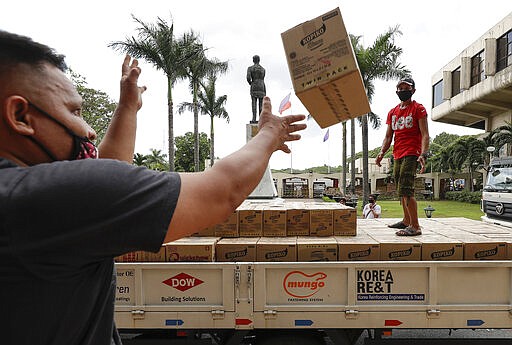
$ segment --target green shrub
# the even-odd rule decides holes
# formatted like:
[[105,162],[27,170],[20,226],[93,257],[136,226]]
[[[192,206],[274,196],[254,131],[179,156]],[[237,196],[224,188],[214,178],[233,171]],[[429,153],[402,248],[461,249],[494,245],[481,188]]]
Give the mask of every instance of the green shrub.
[[452,200],[456,201],[469,203],[474,204],[479,204],[482,196],[482,194],[479,190],[479,192],[459,191],[455,191],[453,192],[446,192],[445,196],[447,200]]

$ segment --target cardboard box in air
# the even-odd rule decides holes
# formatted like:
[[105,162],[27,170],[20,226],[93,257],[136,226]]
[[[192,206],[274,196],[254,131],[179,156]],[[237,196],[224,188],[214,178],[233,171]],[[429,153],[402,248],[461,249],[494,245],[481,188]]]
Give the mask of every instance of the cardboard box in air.
[[336,8],[316,18],[296,26],[281,34],[290,74],[295,92],[297,96],[319,125],[323,128],[370,112],[370,107],[360,72],[349,36],[344,25],[340,9]]
[[297,261],[302,261],[306,262],[315,261],[337,261],[338,255],[337,256],[338,248],[337,240],[333,237],[306,237],[298,236],[297,239]]
[[421,244],[422,249],[421,260],[425,261],[442,260],[463,260],[463,255],[464,251],[463,244],[461,241],[455,239],[451,239],[444,236],[435,234],[429,235],[423,235],[416,238]]
[[274,237],[283,237],[287,236],[286,227],[286,221],[287,223],[286,214],[286,209],[283,207],[268,206],[263,208],[263,236]]
[[335,236],[357,236],[357,213],[355,209],[341,204],[342,208],[333,210],[333,232]]
[[214,226],[214,236],[217,237],[238,237],[239,235],[238,224],[239,226],[238,212],[235,212],[230,215],[230,217],[223,222]]
[[166,261],[175,262],[213,262],[215,259],[215,246],[220,238],[216,237],[185,237],[165,244]]
[[261,237],[258,241],[256,247],[256,257],[258,262],[293,262],[297,261],[297,241],[295,237]]
[[308,236],[310,233],[310,217],[309,210],[305,208],[304,203],[293,203],[288,207],[287,212],[287,236]]
[[243,204],[237,209],[239,220],[239,237],[259,237],[263,236],[263,211],[261,206],[248,204]]
[[256,261],[256,245],[259,238],[253,237],[242,237],[238,238],[224,238],[218,241],[215,248],[216,256],[216,261],[221,262],[245,262]]
[[334,236],[338,244],[338,261],[376,261],[380,260],[380,247],[379,242],[367,235],[363,234],[359,234],[355,237],[349,236]]
[[309,212],[310,216],[310,236],[317,236],[322,237],[329,236],[333,236],[333,209],[320,208],[314,205],[308,205]]

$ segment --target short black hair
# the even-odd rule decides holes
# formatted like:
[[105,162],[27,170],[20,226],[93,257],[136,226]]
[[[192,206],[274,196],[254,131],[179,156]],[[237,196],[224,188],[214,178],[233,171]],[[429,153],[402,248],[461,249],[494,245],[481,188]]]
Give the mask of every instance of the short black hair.
[[31,38],[0,30],[0,74],[10,69],[15,65],[20,63],[24,63],[38,68],[42,63],[47,62],[65,72],[68,68],[65,62],[65,56],[57,53],[51,48],[46,45],[33,41]]

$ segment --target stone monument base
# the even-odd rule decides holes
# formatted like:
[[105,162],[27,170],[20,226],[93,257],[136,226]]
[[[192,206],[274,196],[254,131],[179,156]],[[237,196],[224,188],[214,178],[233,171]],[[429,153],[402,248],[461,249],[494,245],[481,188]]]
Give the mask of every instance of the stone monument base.
[[[277,197],[277,193],[272,176],[272,174],[269,165],[267,168],[261,180],[258,185],[248,197],[248,199],[272,199]],[[258,124],[250,123],[246,125],[246,140],[247,142],[258,133]]]

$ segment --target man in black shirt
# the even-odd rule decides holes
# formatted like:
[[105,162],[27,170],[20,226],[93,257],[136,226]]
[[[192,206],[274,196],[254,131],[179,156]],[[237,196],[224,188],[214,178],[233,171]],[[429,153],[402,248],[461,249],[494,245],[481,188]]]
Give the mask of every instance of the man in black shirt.
[[135,141],[136,114],[142,104],[141,95],[145,88],[137,85],[140,70],[136,61],[127,56],[123,62],[120,99],[111,124],[98,152],[94,143],[96,133],[81,117],[81,98],[65,74],[64,58],[49,48],[26,37],[0,31],[0,294],[3,303],[0,324],[3,344],[111,344],[119,341],[113,321],[115,288],[113,257],[136,250],[157,251],[163,243],[188,235],[225,220],[258,184],[274,150],[290,151],[285,142],[301,138],[295,132],[304,129],[306,124],[296,123],[304,118],[303,114],[279,117],[272,114],[270,100],[265,97],[257,135],[242,148],[220,161],[207,171],[193,174],[161,173],[130,165]]

